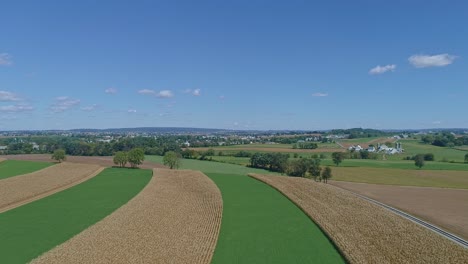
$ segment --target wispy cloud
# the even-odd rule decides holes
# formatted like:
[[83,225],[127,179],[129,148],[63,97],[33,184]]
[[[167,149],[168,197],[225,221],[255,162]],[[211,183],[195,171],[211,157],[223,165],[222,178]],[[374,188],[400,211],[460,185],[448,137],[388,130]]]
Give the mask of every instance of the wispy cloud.
[[438,121],[433,121],[432,124],[437,125],[441,124],[443,122],[436,120]]
[[225,96],[224,95],[220,95],[218,98],[221,100],[224,100],[225,98]]
[[200,96],[201,94],[201,89],[186,89],[184,92],[184,93],[193,95],[194,96]]
[[97,109],[98,107],[98,105],[97,104],[93,104],[93,105],[82,107],[81,110],[86,111],[93,111]]
[[66,111],[80,104],[80,100],[78,99],[74,99],[66,96],[63,96],[55,98],[55,102],[50,106],[50,110],[55,113],[58,113]]
[[115,88],[111,88],[113,87],[105,89],[105,93],[110,94],[115,94],[119,91]]
[[33,111],[34,109],[34,107],[30,105],[26,104],[15,104],[17,105],[12,105],[0,106],[0,112],[14,113],[23,112]]
[[379,65],[373,68],[369,71],[369,74],[373,75],[382,74],[389,71],[395,71],[396,67],[395,63],[390,65],[381,66]]
[[0,91],[0,101],[20,101],[21,99],[19,96],[14,93],[6,91]]
[[446,66],[452,64],[457,57],[458,56],[450,55],[446,53],[445,54],[431,55],[414,55],[408,58],[409,63],[413,65],[413,66],[417,68],[434,67],[441,67]]
[[324,97],[328,96],[328,93],[316,92],[318,93],[313,93],[312,96],[317,97]]
[[135,109],[130,109],[126,112],[131,113],[135,113],[138,111]]
[[0,66],[8,66],[12,64],[13,63],[11,57],[8,53],[0,53]]
[[174,96],[172,92],[173,91],[167,90],[162,90],[158,92],[153,90],[147,89],[143,89],[138,91],[139,94],[146,95],[154,96],[158,98],[171,98]]

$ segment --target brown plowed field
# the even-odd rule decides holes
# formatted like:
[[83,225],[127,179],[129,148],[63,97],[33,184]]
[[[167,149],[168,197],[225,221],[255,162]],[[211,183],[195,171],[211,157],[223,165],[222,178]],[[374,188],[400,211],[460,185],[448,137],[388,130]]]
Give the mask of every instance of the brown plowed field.
[[0,158],[0,162],[4,161],[5,159],[4,158]]
[[99,165],[83,164],[64,162],[32,173],[21,175],[0,180],[0,212],[11,209],[17,206],[46,196],[54,193],[66,187],[70,187],[83,181],[83,180],[95,175],[101,168]]
[[468,190],[460,189],[434,188],[424,187],[394,186],[359,183],[340,182],[334,181],[331,184],[368,197],[402,210],[445,229],[468,240]]
[[202,173],[193,171],[182,171],[162,169],[155,169],[153,177],[146,187],[134,198],[115,212],[93,226],[36,259],[32,263],[210,263],[216,244],[220,228],[223,204],[221,194],[214,182]]
[[277,189],[295,203],[321,227],[335,243],[350,263],[465,263],[468,259],[468,250],[412,222],[394,214],[385,209],[359,198],[347,191],[332,185],[314,182],[310,179],[278,176],[270,176],[250,174],[255,178],[268,184]]
[[[116,165],[113,162],[113,157],[105,156],[67,156],[67,162],[79,163],[88,164],[94,164],[99,165],[105,167],[111,167]],[[22,154],[20,155],[9,155],[3,156],[3,158],[13,160],[21,160],[40,161],[44,161],[49,162],[53,161],[50,154]],[[164,165],[148,161],[144,161],[139,167],[144,169],[163,168],[167,168]]]

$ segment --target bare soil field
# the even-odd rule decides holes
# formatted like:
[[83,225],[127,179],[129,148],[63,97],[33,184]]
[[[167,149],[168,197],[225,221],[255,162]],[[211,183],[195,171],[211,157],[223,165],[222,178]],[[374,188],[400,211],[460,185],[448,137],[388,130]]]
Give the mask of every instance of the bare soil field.
[[0,157],[0,162],[5,161],[3,160],[7,160],[5,159]]
[[331,184],[342,188],[368,197],[399,209],[432,223],[463,238],[468,239],[468,190],[460,189],[433,188],[427,187],[394,186],[371,184],[342,182],[332,181]]
[[378,206],[359,198],[347,191],[332,185],[314,182],[310,179],[278,176],[269,176],[254,174],[250,174],[250,176],[266,183],[277,189],[295,203],[310,217],[314,220],[335,243],[350,263],[465,263],[468,258],[468,250],[414,223]]
[[[113,157],[107,156],[67,156],[67,162],[79,163],[88,164],[94,164],[99,165],[105,167],[111,167],[116,165],[113,162]],[[44,161],[49,162],[53,161],[50,154],[22,154],[20,155],[6,155],[1,157],[3,158],[13,160],[19,160],[40,161]],[[144,161],[139,167],[143,169],[166,168],[164,165],[148,161]]]
[[[336,152],[343,152],[347,150],[340,148],[328,148],[306,149],[278,148],[270,147],[266,148],[258,147],[235,148],[227,148],[217,147],[215,148],[211,148],[212,149],[216,151],[238,151],[242,150],[247,151],[271,152],[292,153],[320,153],[331,152],[329,153]],[[200,151],[206,151],[210,149],[208,148],[203,147],[201,148],[190,148],[191,150]]]
[[36,259],[31,263],[210,263],[216,245],[221,223],[223,203],[220,191],[213,181],[200,172],[192,171],[160,169],[154,169],[154,176],[148,184],[136,197],[103,220]]
[[102,169],[100,165],[83,164],[64,162],[32,173],[21,175],[0,180],[0,212],[3,212],[24,204],[44,197],[69,187],[73,186],[98,174]]

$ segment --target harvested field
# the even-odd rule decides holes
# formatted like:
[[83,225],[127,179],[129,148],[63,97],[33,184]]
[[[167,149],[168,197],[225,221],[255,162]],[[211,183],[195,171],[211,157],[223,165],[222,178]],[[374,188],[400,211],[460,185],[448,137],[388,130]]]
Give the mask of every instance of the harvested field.
[[220,191],[214,183],[202,173],[193,171],[181,171],[161,169],[155,169],[153,177],[146,187],[132,200],[112,214],[66,242],[38,258],[32,263],[210,263],[214,251],[220,228],[221,222],[223,203]]
[[102,170],[101,166],[95,165],[64,162],[36,172],[8,178],[0,181],[0,212],[2,212],[49,195],[82,182],[84,180],[94,176]]
[[5,159],[0,157],[0,162],[4,161]]
[[417,217],[432,223],[463,238],[468,239],[468,190],[439,188],[400,186],[394,186],[370,184],[342,182],[333,181],[331,184],[368,197],[409,213]]
[[299,206],[323,229],[336,244],[351,263],[465,263],[468,258],[468,250],[412,222],[394,214],[387,210],[359,198],[347,191],[331,185],[316,182],[303,178],[286,177],[251,174],[251,176],[276,188]]
[[[67,162],[79,163],[88,164],[94,164],[99,165],[105,167],[111,167],[116,165],[113,162],[113,157],[105,156],[67,156]],[[6,159],[13,160],[21,160],[40,161],[44,161],[49,162],[53,161],[50,154],[22,154],[20,155],[14,155],[2,156]],[[166,168],[164,165],[148,161],[144,161],[139,167],[143,169]]]

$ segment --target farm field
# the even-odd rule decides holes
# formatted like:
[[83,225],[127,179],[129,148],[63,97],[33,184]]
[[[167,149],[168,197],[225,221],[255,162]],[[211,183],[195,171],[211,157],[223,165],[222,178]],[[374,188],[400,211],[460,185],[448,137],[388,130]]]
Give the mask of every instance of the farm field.
[[[73,156],[67,155],[67,160],[66,161],[75,163],[90,164],[94,164],[99,165],[105,167],[111,167],[116,165],[113,162],[113,157],[107,156]],[[2,156],[9,160],[18,160],[37,161],[48,162],[52,161],[50,154],[22,154],[18,155],[14,155]],[[162,168],[166,168],[163,165],[156,163],[148,161],[144,161],[140,166],[140,168],[145,169]]]
[[155,169],[151,180],[146,186],[135,198],[101,221],[64,243],[36,259],[33,263],[200,263],[210,263],[218,238],[221,222],[223,203],[220,191],[211,179],[200,172],[162,169]]
[[468,189],[468,171],[425,170],[411,170],[393,169],[371,168],[362,167],[358,168],[342,167],[332,167],[333,175],[333,180],[340,181],[355,182],[379,184],[430,187],[455,188]]
[[462,247],[412,222],[394,214],[387,210],[357,197],[347,191],[328,184],[319,183],[303,178],[271,176],[251,174],[251,176],[276,188],[302,208],[315,222],[319,224],[334,241],[351,263],[464,263],[468,257],[468,251]]
[[280,193],[268,186],[246,176],[231,174],[208,173],[207,175],[215,181],[222,193],[224,205],[221,231],[212,263],[345,263],[339,253],[316,225],[298,208]]
[[253,153],[256,152],[271,152],[292,153],[309,153],[314,154],[321,153],[342,152],[346,149],[341,148],[337,145],[324,147],[322,148],[320,147],[316,149],[293,149],[291,144],[288,148],[282,146],[278,147],[275,145],[262,144],[260,145],[238,145],[234,148],[231,146],[222,147],[202,148],[190,148],[196,151],[205,151],[211,149],[215,150],[217,152],[222,151],[228,153],[235,153],[242,150]]
[[378,185],[372,184],[353,183],[333,181],[331,184],[371,198],[399,209],[439,226],[457,235],[468,239],[468,202],[468,190],[418,187]]
[[151,170],[136,170],[111,168],[104,171],[92,179],[68,189],[47,197],[0,214],[0,247],[1,251],[0,258],[0,263],[24,263],[29,261],[41,254],[62,243],[103,218],[127,202],[141,190],[149,181],[152,175]]
[[15,176],[29,173],[43,169],[49,166],[53,165],[53,163],[49,162],[45,162],[23,161],[9,160],[5,160],[0,162],[0,180],[3,179]]
[[96,175],[102,168],[97,165],[81,164],[64,162],[44,169],[42,170],[19,176],[7,178],[0,181],[0,212],[10,209],[31,201],[44,197],[60,190],[71,186]]
[[[246,175],[251,172],[262,173],[270,173],[264,170],[255,169],[237,165],[215,162],[183,159],[181,168],[186,169],[200,170],[210,177],[217,185],[222,194],[223,202],[223,216],[220,235],[213,259],[213,263],[304,263],[319,259],[324,263],[343,263],[343,259],[324,235],[318,228],[303,212],[277,191],[250,178]],[[162,156],[147,156],[148,160],[155,162],[162,162]]]

